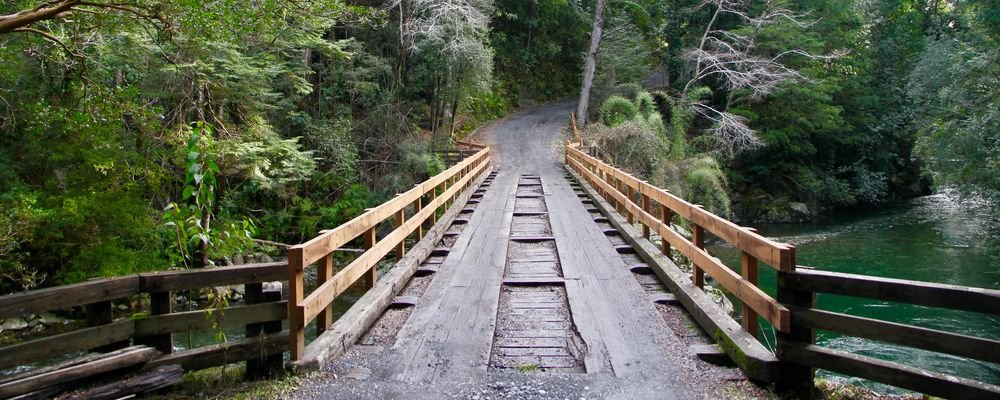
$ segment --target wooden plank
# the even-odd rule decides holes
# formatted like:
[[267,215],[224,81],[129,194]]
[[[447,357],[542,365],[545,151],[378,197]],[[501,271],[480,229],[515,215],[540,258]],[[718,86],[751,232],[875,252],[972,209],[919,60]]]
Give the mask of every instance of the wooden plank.
[[838,332],[848,335],[862,337],[878,341],[891,343],[996,363],[1000,363],[1000,341],[891,322],[808,308],[792,308],[793,325]]
[[255,282],[278,281],[287,278],[287,262],[272,262],[194,270],[145,273],[139,274],[137,278],[141,280],[141,291],[146,292],[162,292],[194,289],[218,286],[235,285]]
[[575,149],[567,148],[567,152],[572,153],[573,157],[567,160],[567,164],[578,164],[573,168],[585,176],[598,176],[582,165],[586,162],[613,179],[623,181],[628,185],[638,187],[640,195],[646,195],[653,201],[669,208],[682,217],[705,228],[714,235],[743,250],[776,269],[784,271],[794,270],[795,264],[794,253],[788,245],[775,242],[707,211],[697,208],[692,204],[664,190],[637,179],[601,161]]
[[[171,292],[158,292],[150,293],[150,315],[166,315],[172,313],[173,298]],[[173,352],[173,338],[172,333],[166,333],[153,336],[146,336],[144,337],[140,335],[136,338],[135,343],[149,346],[155,348],[165,354]],[[246,284],[249,286],[254,284]]]
[[[302,244],[289,247],[302,250],[303,256],[303,264],[307,266],[352,240],[394,214],[423,195],[430,193],[435,196],[436,188],[445,183],[467,167],[475,165],[478,170],[486,165],[489,158],[490,149],[486,148],[456,165],[418,185],[406,192],[372,209],[353,219]],[[427,204],[428,208],[436,208],[445,201],[440,201],[433,205]],[[446,201],[447,196],[443,196]]]
[[[747,375],[754,380],[772,383],[776,381],[779,362],[773,353],[752,337],[703,291],[695,287],[691,282],[688,275],[684,273],[649,242],[641,238],[640,234],[621,219],[609,213],[609,221],[637,251],[643,261],[649,265],[667,288],[676,295],[676,299],[685,307],[697,323],[707,332],[714,332],[713,337]],[[589,348],[587,357],[600,350],[586,335],[586,331],[574,314],[574,319]],[[588,193],[597,193],[598,189],[590,185],[588,177],[580,175],[574,175]],[[568,296],[574,293],[575,280],[568,280],[566,284]],[[610,209],[610,205],[598,200],[597,207],[607,213]],[[575,174],[576,167],[570,165],[570,171]],[[591,364],[587,363],[587,372],[591,372]],[[571,273],[567,270],[567,277]]]
[[[790,317],[788,309],[780,304],[757,287],[751,284],[704,250],[696,246],[671,228],[663,224],[650,214],[642,210],[636,204],[625,202],[625,207],[636,216],[640,222],[647,224],[665,240],[687,257],[695,264],[713,277],[728,290],[738,297],[742,302],[750,307],[782,332],[788,332],[790,328]],[[621,203],[624,197],[619,193],[606,187],[609,194]],[[608,184],[585,174],[586,179],[594,184],[599,186]],[[575,168],[582,169],[578,162]]]
[[175,353],[154,359],[146,365],[146,369],[156,368],[161,366],[175,364],[182,366],[186,370],[196,370],[238,362],[264,355],[279,354],[287,350],[288,336],[288,330],[277,334],[231,341],[220,344],[192,349]]
[[140,287],[137,275],[117,278],[103,279],[37,290],[21,293],[0,296],[0,319],[59,309],[68,309],[78,305],[83,305],[123,298],[139,293]]
[[134,326],[132,321],[118,321],[110,324],[80,329],[64,333],[11,345],[0,348],[0,370],[43,360],[54,356],[82,351],[128,340],[134,332]]
[[[378,262],[376,260],[363,274],[365,281],[365,287],[369,289],[375,286],[378,276],[377,266]],[[375,226],[364,233],[362,235],[364,242],[364,248],[366,251],[371,249],[375,246],[377,239]],[[402,243],[407,235],[406,235],[399,241]],[[383,254],[378,261],[385,256]]]
[[[318,260],[317,277],[317,285],[322,285],[332,279],[334,272],[333,258],[332,254],[328,254],[319,261]],[[321,334],[334,322],[332,306],[328,306],[319,312],[316,319],[316,334],[317,336]]]
[[[212,325],[212,321],[206,318],[206,313],[203,309],[162,315],[154,315],[146,318],[135,320],[135,333],[140,336],[160,335],[170,333],[193,331],[209,331],[215,329]],[[230,327],[241,326],[252,323],[287,319],[287,302],[278,302],[229,307],[224,309],[221,323],[223,327]]]
[[[746,252],[741,252],[741,274],[742,278],[754,286],[758,286],[758,264],[756,258]],[[754,337],[759,337],[758,315],[752,308],[743,306],[742,309],[742,327]]]
[[160,353],[156,350],[145,346],[135,346],[110,353],[96,360],[66,368],[5,383],[0,386],[0,397],[10,397],[47,387],[72,382],[92,376],[133,366],[149,361]]
[[181,383],[183,379],[183,368],[177,365],[170,365],[156,368],[152,370],[121,381],[89,389],[70,395],[67,399],[78,400],[108,400],[121,399],[127,396],[151,392]]
[[303,255],[304,247],[289,247],[287,251],[289,268],[287,268],[289,289],[288,294],[288,307],[287,314],[289,322],[289,348],[292,362],[300,360],[304,353],[305,347],[305,327],[307,320],[301,305],[304,299],[304,262]]
[[1000,387],[985,383],[877,359],[813,345],[787,343],[779,349],[779,358],[801,364],[880,382],[943,398],[966,399],[1000,399]]
[[897,279],[823,271],[798,269],[795,273],[787,274],[781,284],[796,290],[809,291],[906,303],[930,307],[936,307],[1000,315],[1000,290]]
[[[463,177],[460,185],[453,186],[440,196],[433,199],[418,213],[413,216],[405,223],[377,242],[368,250],[340,271],[329,281],[319,286],[298,305],[306,322],[310,321],[316,316],[320,309],[326,307],[338,296],[372,268],[387,254],[394,249],[396,242],[403,240],[431,215],[454,193],[458,193],[462,186],[485,169],[488,164],[482,163],[475,167],[474,172]],[[292,246],[289,250],[290,258],[293,249],[301,249]]]
[[[461,207],[454,207],[444,213],[440,221],[429,229],[424,237],[392,268],[378,282],[375,288],[368,291],[332,325],[330,329],[311,343],[301,360],[292,364],[298,369],[317,370],[322,368],[330,361],[343,354],[355,344],[361,337],[377,320],[391,303],[394,297],[401,292],[409,280],[421,267],[421,261],[431,254],[436,245],[446,234],[446,229],[458,215]],[[479,186],[488,178],[482,175],[486,169],[476,170],[473,176]],[[466,190],[458,200],[458,205],[466,202],[471,194]]]

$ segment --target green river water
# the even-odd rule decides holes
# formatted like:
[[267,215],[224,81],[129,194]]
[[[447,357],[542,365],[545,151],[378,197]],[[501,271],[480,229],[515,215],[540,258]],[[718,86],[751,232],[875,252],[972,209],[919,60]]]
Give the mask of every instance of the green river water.
[[[994,219],[989,205],[947,194],[939,194],[916,199],[879,211],[839,214],[829,223],[768,225],[756,226],[762,235],[795,245],[798,264],[822,270],[996,289],[1000,288],[1000,222]],[[991,315],[938,309],[887,302],[821,294],[817,300],[819,308],[833,311],[1000,340],[1000,318]],[[817,343],[837,349],[898,362],[1000,385],[1000,365],[944,355],[826,332],[817,331]],[[739,253],[729,245],[713,244],[708,251],[731,266],[739,266]],[[771,269],[761,266],[760,285],[773,296],[776,276]],[[879,391],[898,393],[898,389],[859,380],[858,383]],[[850,378],[821,372],[820,376],[842,381]],[[764,340],[773,349],[773,336],[768,326]]]

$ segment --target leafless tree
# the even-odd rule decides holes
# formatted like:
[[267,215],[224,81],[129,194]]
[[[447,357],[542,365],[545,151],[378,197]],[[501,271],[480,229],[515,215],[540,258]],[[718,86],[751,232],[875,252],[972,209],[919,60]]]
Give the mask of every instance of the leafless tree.
[[[793,49],[774,55],[767,55],[757,49],[757,37],[765,27],[781,23],[790,23],[802,28],[807,28],[816,22],[807,20],[807,15],[795,13],[784,7],[776,0],[767,0],[760,12],[753,15],[749,10],[750,0],[704,0],[697,8],[711,7],[714,11],[697,47],[684,50],[683,57],[693,63],[693,74],[684,87],[681,98],[685,98],[691,87],[707,78],[714,78],[729,95],[725,107],[717,109],[698,102],[694,107],[696,114],[713,121],[713,127],[708,130],[717,146],[717,150],[728,156],[764,145],[747,123],[746,119],[728,112],[728,108],[738,102],[748,102],[759,101],[774,93],[782,85],[793,82],[804,84],[813,82],[797,70],[784,64],[783,60],[792,56],[821,60],[837,57],[841,54],[815,55],[801,49]],[[725,14],[737,16],[750,30],[740,33],[715,28],[720,16]]]

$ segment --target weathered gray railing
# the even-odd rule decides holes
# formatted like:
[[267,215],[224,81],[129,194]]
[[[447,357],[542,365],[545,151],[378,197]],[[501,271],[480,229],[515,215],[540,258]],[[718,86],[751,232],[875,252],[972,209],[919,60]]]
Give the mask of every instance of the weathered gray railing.
[[792,310],[791,333],[778,335],[777,355],[782,362],[797,364],[803,372],[798,382],[788,382],[801,394],[811,390],[813,377],[811,369],[818,368],[872,380],[945,398],[966,399],[1000,399],[1000,387],[971,379],[954,376],[899,362],[892,362],[815,345],[814,330],[821,330],[919,349],[1000,364],[1000,341],[938,330],[827,311],[815,308],[815,295],[821,293],[857,297],[930,307],[960,310],[995,316],[1000,315],[1000,290],[978,288],[812,270],[801,267],[793,272],[778,273],[778,299]]
[[[208,269],[140,274],[36,290],[24,293],[0,296],[0,319],[84,306],[87,311],[87,327],[0,347],[0,370],[33,363],[41,363],[79,353],[94,351],[104,352],[126,347],[131,343],[147,345],[158,350],[162,355],[148,363],[148,367],[176,364],[190,370],[249,360],[248,375],[261,375],[281,366],[281,356],[267,357],[287,350],[287,333],[279,333],[281,321],[286,319],[286,303],[280,299],[280,292],[263,292],[262,282],[283,280],[286,276],[287,264],[281,262]],[[174,292],[229,285],[245,285],[244,303],[231,305],[215,312],[217,319],[207,318],[204,310],[174,312]],[[247,338],[175,352],[173,334],[213,330],[245,326]],[[133,303],[143,295],[148,295],[151,303],[146,313],[131,309],[127,317],[114,318],[114,302]]]

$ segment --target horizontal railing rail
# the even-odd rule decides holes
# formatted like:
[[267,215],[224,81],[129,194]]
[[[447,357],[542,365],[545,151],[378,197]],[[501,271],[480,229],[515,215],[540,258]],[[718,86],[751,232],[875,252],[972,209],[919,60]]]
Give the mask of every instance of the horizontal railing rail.
[[[1000,387],[965,377],[959,377],[906,364],[851,353],[814,344],[814,330],[821,330],[934,352],[993,363],[1000,363],[1000,341],[996,340],[899,323],[822,310],[806,303],[792,307],[792,328],[803,335],[778,335],[777,354],[782,361],[797,364],[806,368],[818,368],[877,381],[927,394],[949,398],[978,399],[1000,399]],[[979,313],[996,316],[1000,314],[1000,290],[969,287],[841,273],[801,269],[779,275],[779,290],[800,299],[813,299],[817,293],[841,295]],[[811,377],[803,376],[808,382],[799,383],[803,391],[811,387]]]
[[[581,151],[577,144],[566,145],[566,163],[586,180],[618,210],[631,223],[637,221],[643,225],[643,234],[647,239],[655,231],[662,239],[662,251],[669,259],[671,245],[692,262],[692,280],[696,286],[703,287],[705,272],[713,277],[743,304],[742,327],[755,336],[758,334],[757,316],[761,316],[779,331],[788,332],[790,328],[790,310],[758,287],[758,265],[760,261],[779,271],[792,271],[796,268],[794,246],[773,241],[758,234],[751,229],[739,226],[706,210],[699,205],[692,204],[666,191],[634,177]],[[736,272],[705,251],[706,231],[735,246],[742,254],[741,274]],[[671,222],[674,216],[688,220],[692,227],[692,238],[687,238],[672,227]]]
[[[97,280],[0,296],[0,319],[74,308],[83,305],[87,311],[88,326],[0,347],[0,370],[27,364],[40,363],[80,352],[114,350],[133,342],[154,347],[165,355],[150,362],[157,365],[179,364],[187,369],[197,369],[246,360],[283,352],[287,334],[280,333],[282,320],[286,318],[286,306],[279,291],[264,292],[262,283],[283,280],[287,275],[287,264],[282,262],[205,269],[148,273]],[[207,319],[205,310],[175,312],[173,292],[244,284],[244,302],[213,310],[218,319]],[[242,326],[247,328],[247,338],[174,352],[173,333],[205,332]],[[113,318],[114,302],[138,304],[140,295],[149,295],[149,305],[147,310],[131,309],[128,317]],[[266,367],[280,368],[280,355]],[[277,340],[283,345],[278,348],[272,344]]]
[[[809,399],[813,389],[814,367],[948,398],[991,399],[1000,398],[1000,386],[970,378],[955,376],[918,367],[837,350],[815,344],[815,331],[820,330],[991,363],[1000,363],[1000,340],[863,317],[816,308],[817,293],[857,297],[1000,316],[1000,294],[998,290],[821,271],[795,266],[795,247],[764,238],[750,228],[741,227],[607,164],[581,150],[583,141],[574,135],[575,141],[566,145],[566,164],[585,180],[631,223],[640,222],[647,240],[654,231],[663,239],[662,252],[669,257],[671,245],[693,263],[692,282],[698,286],[704,285],[702,273],[708,273],[744,304],[742,321],[744,329],[755,334],[757,313],[776,327],[777,355],[781,365],[777,383],[778,391]],[[741,273],[737,273],[703,250],[706,232],[731,244],[742,253]],[[778,281],[776,300],[757,288],[757,273],[759,261],[776,269]],[[692,226],[691,239],[687,238],[671,226],[671,219],[676,216],[686,219]]]
[[[405,251],[405,240],[415,233],[418,240],[422,238],[424,222],[434,223],[440,209],[449,207],[457,196],[485,171],[490,161],[490,149],[484,148],[450,168],[379,206],[368,210],[363,214],[336,228],[322,233],[309,241],[288,248],[288,261],[289,297],[288,310],[290,330],[289,345],[292,360],[298,362],[305,352],[305,327],[315,320],[318,334],[326,331],[333,322],[331,305],[336,298],[361,278],[365,278],[368,288],[374,287],[377,277],[376,265],[391,252],[395,251],[397,259],[401,259]],[[365,251],[334,275],[332,253],[339,248],[359,238],[363,238]],[[304,271],[311,264],[317,264],[317,288],[307,295],[304,289]],[[375,239],[378,225],[390,218],[394,219],[395,229],[379,240]],[[406,208],[412,208],[412,215],[406,215]]]

